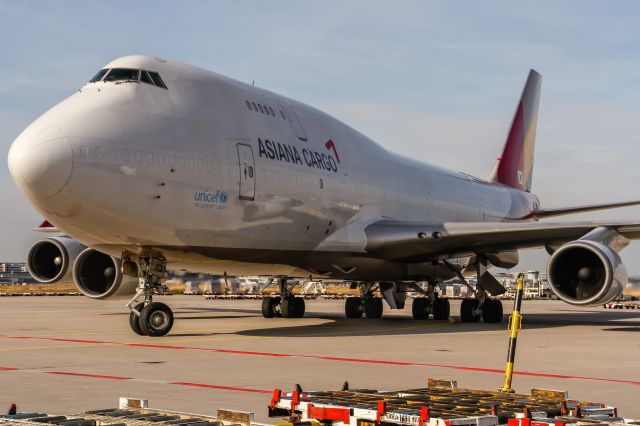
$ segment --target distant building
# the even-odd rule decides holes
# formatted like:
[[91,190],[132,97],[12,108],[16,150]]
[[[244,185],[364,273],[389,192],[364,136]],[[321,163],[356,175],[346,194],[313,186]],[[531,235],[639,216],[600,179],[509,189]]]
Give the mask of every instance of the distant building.
[[26,263],[9,263],[5,262],[0,264],[0,285],[7,285],[24,284],[22,283],[30,284],[38,282],[29,274]]

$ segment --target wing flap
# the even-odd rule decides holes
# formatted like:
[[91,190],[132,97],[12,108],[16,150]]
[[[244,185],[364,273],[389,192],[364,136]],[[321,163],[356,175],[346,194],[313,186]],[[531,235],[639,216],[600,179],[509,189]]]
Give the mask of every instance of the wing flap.
[[492,223],[480,222],[462,223],[458,222],[438,224],[384,220],[366,227],[367,242],[366,251],[370,254],[384,259],[405,262],[420,262],[458,256],[472,255],[476,253],[512,250],[562,244],[579,238],[596,228],[603,227],[615,230],[628,239],[640,239],[640,223],[628,222],[584,222],[562,223],[529,222],[521,223]]

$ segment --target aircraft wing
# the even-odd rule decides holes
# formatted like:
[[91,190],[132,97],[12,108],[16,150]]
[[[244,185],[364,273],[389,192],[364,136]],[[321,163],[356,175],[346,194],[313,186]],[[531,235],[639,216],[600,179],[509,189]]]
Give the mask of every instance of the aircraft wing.
[[562,223],[528,222],[521,223],[455,222],[436,224],[384,220],[369,225],[365,230],[367,237],[366,251],[370,254],[384,259],[405,262],[416,262],[439,259],[457,256],[472,255],[479,252],[491,252],[558,245],[577,239],[597,228],[605,228],[614,229],[624,237],[630,239],[640,238],[640,223],[628,222],[570,222]]
[[571,214],[587,212],[608,209],[639,205],[640,201],[636,200],[637,201],[632,201],[612,203],[588,205],[554,209],[545,209],[535,210],[532,214],[532,216],[539,219],[548,217]]

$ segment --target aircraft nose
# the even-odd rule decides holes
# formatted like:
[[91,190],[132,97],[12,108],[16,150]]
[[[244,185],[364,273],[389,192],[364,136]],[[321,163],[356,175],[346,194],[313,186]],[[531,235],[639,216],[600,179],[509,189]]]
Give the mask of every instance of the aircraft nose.
[[21,190],[33,198],[45,198],[55,195],[65,187],[71,176],[73,165],[73,152],[67,137],[58,130],[49,128],[34,135],[20,135],[11,146],[8,157],[9,170],[12,177]]

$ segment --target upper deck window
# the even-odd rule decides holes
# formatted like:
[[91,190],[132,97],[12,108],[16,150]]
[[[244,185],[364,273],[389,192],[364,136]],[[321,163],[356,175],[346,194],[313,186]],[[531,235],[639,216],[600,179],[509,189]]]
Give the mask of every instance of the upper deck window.
[[97,72],[94,76],[89,82],[93,83],[94,82],[100,81],[108,71],[108,69],[101,69],[101,70]]
[[139,70],[134,69],[122,68],[112,68],[108,73],[104,79],[105,82],[126,81],[138,81],[139,77]]

